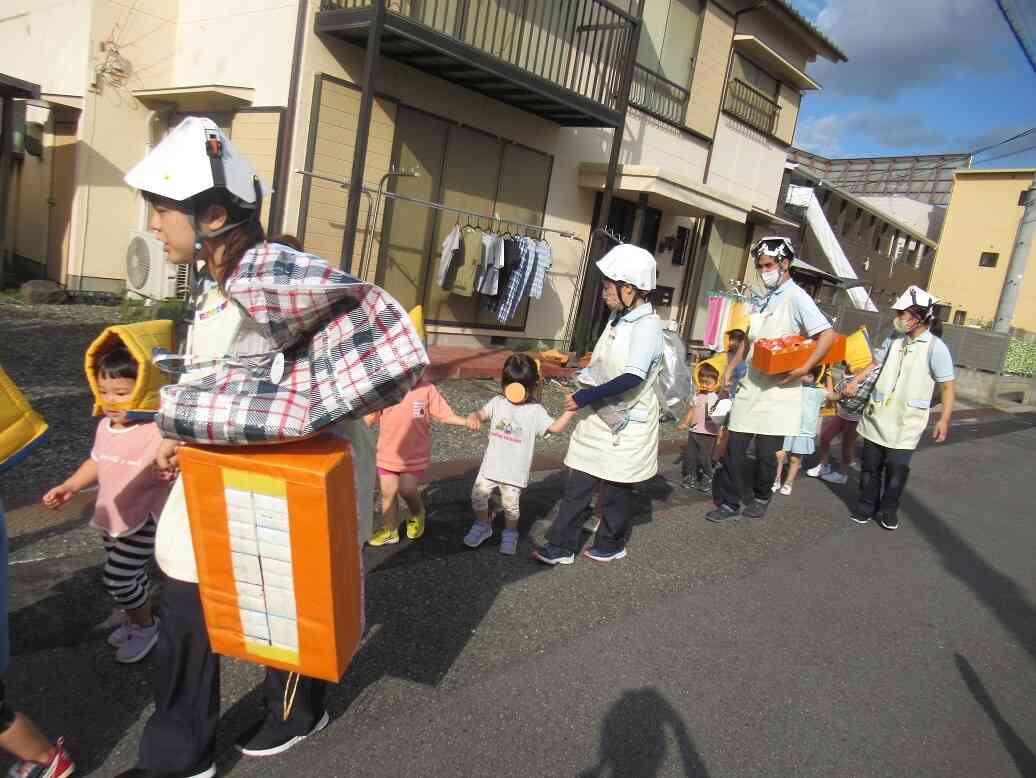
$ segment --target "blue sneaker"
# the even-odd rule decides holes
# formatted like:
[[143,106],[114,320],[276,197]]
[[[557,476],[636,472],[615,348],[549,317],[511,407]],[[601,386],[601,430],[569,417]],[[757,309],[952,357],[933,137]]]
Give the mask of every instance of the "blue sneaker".
[[627,554],[625,548],[614,551],[602,551],[589,548],[583,552],[583,556],[595,562],[604,563],[620,560],[625,558]]
[[493,530],[491,525],[483,522],[476,519],[463,540],[464,544],[471,548],[476,548],[493,535]]
[[548,542],[542,546],[534,547],[532,554],[533,558],[539,561],[552,566],[560,564],[567,565],[573,564],[575,558],[573,553],[561,547]]

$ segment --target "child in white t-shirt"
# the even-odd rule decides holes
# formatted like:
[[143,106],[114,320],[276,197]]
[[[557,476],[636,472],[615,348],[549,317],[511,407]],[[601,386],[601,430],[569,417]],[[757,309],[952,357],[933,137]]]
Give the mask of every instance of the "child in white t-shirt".
[[472,491],[472,503],[476,518],[463,541],[470,548],[477,547],[494,534],[489,513],[489,500],[493,491],[498,488],[505,518],[505,528],[502,535],[500,550],[503,554],[514,555],[517,549],[520,496],[529,479],[536,439],[544,435],[563,431],[575,416],[575,412],[565,412],[555,421],[537,399],[540,378],[538,364],[526,354],[513,354],[505,362],[502,373],[502,384],[506,395],[493,397],[482,409],[470,416],[480,422],[488,421],[490,425],[488,445]]

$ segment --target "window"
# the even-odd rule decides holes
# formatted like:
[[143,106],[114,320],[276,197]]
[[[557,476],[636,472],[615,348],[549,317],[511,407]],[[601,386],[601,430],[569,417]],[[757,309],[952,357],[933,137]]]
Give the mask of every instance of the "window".
[[739,54],[735,54],[731,68],[731,78],[724,97],[723,109],[745,123],[765,133],[773,133],[777,125],[780,108],[776,100],[780,85],[778,81]]
[[967,315],[966,311],[960,310],[954,313],[953,324],[958,325],[963,325],[966,323]]
[[880,229],[876,230],[873,249],[876,251],[881,251],[881,244],[885,237],[888,228],[888,224],[882,224]]
[[998,261],[999,253],[995,252],[982,252],[980,257],[979,264],[980,267],[996,267]]
[[[393,178],[394,192],[482,214],[495,213],[500,219],[532,224],[542,223],[552,162],[551,156],[403,106],[398,108],[393,161],[400,168],[417,168],[420,176]],[[386,204],[378,282],[407,308],[423,302],[426,322],[514,330],[524,329],[529,301],[523,302],[508,325],[500,325],[495,314],[482,309],[479,298],[453,295],[435,285],[432,269],[437,266],[442,241],[456,223],[465,224],[465,217],[446,212],[439,213],[410,203],[389,200]],[[472,226],[490,227],[489,220],[471,219]]]

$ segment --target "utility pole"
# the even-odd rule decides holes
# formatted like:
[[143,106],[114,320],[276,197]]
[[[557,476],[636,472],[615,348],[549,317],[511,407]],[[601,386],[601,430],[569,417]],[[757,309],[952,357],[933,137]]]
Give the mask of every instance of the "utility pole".
[[998,304],[993,325],[993,331],[1009,334],[1026,270],[1028,256],[1031,252],[1036,234],[1036,179],[1033,183],[1023,194],[1022,201],[1025,207],[1018,229],[1011,256]]

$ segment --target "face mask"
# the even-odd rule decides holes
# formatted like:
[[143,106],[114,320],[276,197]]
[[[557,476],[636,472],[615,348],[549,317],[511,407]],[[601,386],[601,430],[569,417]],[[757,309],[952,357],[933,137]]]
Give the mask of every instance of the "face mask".
[[766,288],[771,290],[776,288],[779,284],[782,274],[781,270],[779,268],[775,268],[767,271],[762,271],[760,275],[763,283]]
[[901,334],[907,334],[911,329],[910,323],[898,317],[893,320],[893,326],[896,331]]

